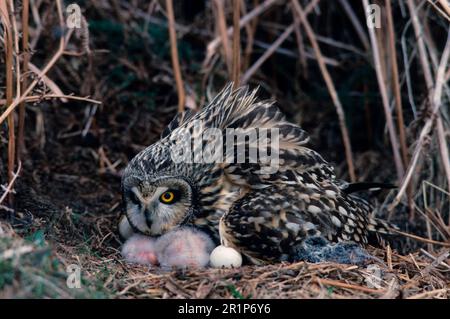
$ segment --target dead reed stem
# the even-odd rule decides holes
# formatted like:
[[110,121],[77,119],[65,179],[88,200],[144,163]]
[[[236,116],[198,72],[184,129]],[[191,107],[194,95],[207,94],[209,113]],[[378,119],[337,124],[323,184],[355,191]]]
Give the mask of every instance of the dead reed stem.
[[366,51],[370,51],[370,43],[366,34],[357,16],[351,6],[348,2],[348,0],[339,0],[339,2],[343,8],[352,24],[358,36]]
[[314,33],[307,19],[307,16],[297,0],[292,0],[292,3],[295,10],[303,25],[308,38],[311,43],[319,65],[320,70],[326,84],[336,110],[338,116],[339,124],[343,140],[350,179],[353,183],[357,180],[354,167],[353,158],[350,140],[347,128],[345,122],[345,114],[342,105],[338,96],[333,82],[324,61],[324,59]]
[[[239,25],[240,29],[246,25],[255,18],[260,15],[268,9],[279,0],[266,0],[240,19]],[[210,63],[212,58],[220,44],[223,38],[222,36],[218,36],[210,42],[208,43],[206,56],[203,62],[204,69]],[[233,27],[227,28],[227,36],[231,36],[233,32]]]
[[[412,24],[418,45],[419,51],[419,56],[428,92],[429,99],[431,103],[431,107],[435,108],[437,103],[441,104],[441,93],[438,91],[439,97],[436,96],[437,90],[442,91],[442,88],[445,82],[445,74],[447,66],[440,64],[436,78],[436,83],[433,85],[432,73],[424,40],[417,13],[417,9],[412,0],[408,0],[407,4],[410,12]],[[437,124],[437,134],[441,156],[443,162],[444,170],[446,174],[447,182],[450,191],[450,166],[448,154],[449,154],[442,123],[439,111],[432,115],[438,117],[436,118]],[[438,79],[439,72],[443,73]],[[450,28],[449,30],[448,38],[450,35]],[[445,64],[448,60],[448,57],[445,61]],[[444,53],[441,57],[444,58]]]
[[[253,65],[245,72],[241,79],[241,83],[247,83],[253,75],[260,67],[279,47],[291,34],[295,29],[295,23],[293,23],[276,39],[257,61],[255,61]],[[318,3],[321,0],[314,0],[309,3],[305,10],[305,15],[308,15]]]
[[[426,139],[431,130],[434,120],[438,114],[441,104],[442,91],[444,82],[444,78],[446,71],[450,54],[450,31],[447,36],[447,40],[445,48],[442,54],[436,76],[434,92],[431,100],[432,104],[432,112],[426,121],[422,129],[413,154],[412,159],[407,170],[405,177],[402,182],[401,187],[389,208],[391,211],[399,204],[407,186],[412,178],[415,169],[422,149]],[[412,6],[411,0],[408,0],[408,4]],[[411,7],[413,14],[415,14],[413,7]],[[449,159],[443,158],[443,162]],[[425,60],[428,66],[427,60]]]
[[427,0],[429,4],[431,4],[436,11],[437,11],[445,18],[449,21],[450,21],[450,15],[443,10],[437,5],[435,1],[437,0],[432,1],[434,0]]
[[[23,4],[22,13],[22,43],[23,63],[22,72],[26,75],[28,71],[28,66],[30,58],[29,51],[29,0],[24,0],[22,6]],[[25,112],[25,102],[21,102],[19,106],[18,132],[17,147],[17,157],[18,161],[21,161],[25,146],[24,139]],[[27,86],[27,76],[24,76],[21,83],[21,91],[24,91]]]
[[433,240],[429,238],[425,238],[412,234],[400,231],[395,229],[391,229],[391,231],[400,235],[413,239],[417,241],[440,246],[446,247],[450,247],[450,243],[437,241]]
[[[27,96],[22,99],[23,102],[34,102],[42,100],[57,99],[64,100],[66,101],[70,99],[71,100],[83,101],[89,103],[98,104],[102,104],[102,102],[88,97],[82,97],[73,95],[57,94],[45,94],[43,95],[31,95]],[[6,100],[0,100],[0,105],[4,105],[6,104]]]
[[233,0],[233,70],[232,74],[233,86],[235,88],[239,87],[240,77],[240,54],[241,56],[240,47],[240,30],[239,26],[240,16],[240,0]]
[[[244,51],[244,56],[242,66],[243,69],[247,69],[251,61],[251,57],[253,50],[254,39],[258,23],[258,17],[255,17],[252,21],[251,23],[246,25],[246,34],[247,36],[246,41],[246,45]],[[247,13],[246,8],[245,1],[241,1],[242,7],[242,14],[245,16]],[[259,4],[259,0],[253,0],[253,6],[257,8]]]
[[295,26],[296,25],[292,24],[282,33],[258,59],[259,60],[255,61],[253,65],[249,68],[247,70],[242,77],[241,81],[243,84],[247,83],[254,74],[258,71],[261,66],[276,50],[290,35],[293,31]]
[[337,287],[354,290],[357,290],[368,293],[380,295],[378,294],[384,294],[386,291],[383,289],[375,289],[357,285],[346,283],[336,280],[320,278],[314,278],[313,281],[321,285],[324,285]]
[[[444,169],[447,179],[447,186],[450,193],[450,157],[447,145],[447,137],[445,136],[445,132],[443,124],[442,119],[439,115],[436,120],[437,131],[440,151]],[[450,217],[449,215],[449,219],[450,221]]]
[[226,17],[225,16],[223,0],[213,0],[216,8],[218,29],[222,44],[224,54],[224,58],[230,78],[234,77],[233,76],[233,67],[232,63],[233,63],[232,59],[234,56],[231,51],[231,47],[229,43],[229,36],[227,33]]
[[442,288],[444,289],[436,289],[431,291],[427,291],[411,296],[410,296],[405,299],[425,299],[433,296],[438,294],[442,294],[443,297],[440,298],[446,298],[446,297],[448,293],[448,289],[446,288]]
[[441,5],[444,10],[448,16],[449,18],[450,16],[450,7],[449,3],[445,0],[438,0],[438,1]]
[[[3,22],[5,32],[4,32],[6,63],[6,106],[11,105],[13,96],[13,72],[14,68],[13,63],[13,35],[11,19],[12,15],[12,9],[8,3],[9,2],[3,2],[1,6]],[[14,119],[14,112],[7,117],[8,131],[8,180],[11,185],[14,179],[15,148]],[[11,204],[12,202],[12,193],[8,195]]]
[[[397,123],[401,150],[404,167],[407,167],[409,161],[408,148],[406,140],[406,135],[403,114],[403,110],[401,96],[400,82],[398,70],[397,53],[395,43],[395,33],[392,13],[391,0],[385,0],[387,21],[388,27],[389,49],[391,53],[389,56],[391,60],[392,76],[392,83],[395,100],[395,104],[397,116]],[[413,188],[411,184],[407,190],[408,204],[410,211],[410,218],[414,218],[413,192]]]
[[17,171],[14,173],[13,171],[13,175],[7,186],[4,191],[4,192],[0,198],[0,203],[1,205],[7,196],[9,197],[12,192],[15,181],[20,173],[21,169],[21,163],[19,160]]
[[[15,17],[15,11],[14,4],[13,0],[9,0],[9,8],[10,20],[12,29],[10,29],[12,36],[14,40],[12,49],[14,53],[12,54],[15,58],[15,65],[10,67],[15,73],[16,84],[15,87],[15,94],[20,96],[21,90],[21,67],[19,49],[19,34]],[[9,129],[9,145],[8,143],[9,150],[8,154],[9,166],[9,176],[11,181],[11,175],[15,165],[16,157],[16,143],[15,130],[14,113],[12,113],[10,117],[11,119],[11,123]],[[9,200],[11,205],[13,202],[13,195],[12,191],[9,195]]]
[[[42,79],[44,75],[45,75],[64,53],[66,45],[70,38],[73,32],[73,29],[69,29],[66,36],[61,36],[58,50],[52,57],[42,70],[30,84],[25,91],[21,92],[21,96],[16,96],[12,102],[0,116],[0,124],[9,116],[20,103],[24,101],[29,94],[34,88]],[[60,0],[58,0],[56,3],[60,10],[61,7],[60,4]],[[62,10],[59,15],[62,20],[63,19]],[[59,21],[62,26],[64,25],[64,21],[63,20]]]
[[178,96],[178,112],[183,112],[185,105],[185,92],[182,77],[178,54],[176,33],[175,28],[175,20],[174,15],[173,4],[172,0],[166,0],[167,12],[169,23],[169,32],[171,52],[171,57],[174,73],[176,84]]
[[430,97],[434,94],[432,93],[433,89],[433,80],[431,70],[428,66],[428,61],[426,49],[425,44],[423,40],[423,34],[421,30],[419,19],[416,11],[417,9],[414,4],[413,0],[407,0],[407,3],[411,18],[411,20],[416,38],[419,52],[419,56],[421,63],[425,79],[425,81]]
[[395,97],[395,102],[397,114],[397,123],[399,131],[400,144],[402,153],[403,163],[405,166],[408,165],[408,148],[406,142],[406,137],[404,121],[403,116],[403,110],[401,98],[400,81],[399,77],[397,59],[397,55],[395,43],[395,35],[392,12],[391,4],[391,0],[386,0],[386,12],[388,28],[389,40],[389,48],[391,52],[389,55],[391,59],[392,73],[392,77],[393,89]]
[[[51,79],[47,76],[43,74],[42,80],[50,91],[54,93],[53,94],[62,96],[65,95],[58,85]],[[32,73],[38,74],[42,71],[32,63],[30,62],[29,61],[28,66],[29,71],[34,72]],[[66,103],[68,99],[64,98],[60,98],[61,102]],[[66,51],[64,54],[66,55]]]
[[301,68],[303,73],[302,75],[306,80],[308,77],[308,67],[306,55],[306,51],[304,43],[303,36],[301,30],[301,24],[299,19],[297,15],[293,10],[292,12],[294,17],[295,25],[295,30],[296,41],[298,49]]
[[[404,169],[399,151],[399,149],[395,127],[393,123],[392,115],[390,111],[389,102],[385,79],[384,80],[383,74],[380,53],[378,45],[374,28],[368,27],[369,35],[372,48],[373,56],[377,78],[385,114],[387,127],[389,134],[394,160],[398,178],[400,181],[402,178],[404,173]],[[369,4],[368,0],[363,0],[364,7],[367,8]],[[367,17],[368,19],[368,14],[365,10]]]

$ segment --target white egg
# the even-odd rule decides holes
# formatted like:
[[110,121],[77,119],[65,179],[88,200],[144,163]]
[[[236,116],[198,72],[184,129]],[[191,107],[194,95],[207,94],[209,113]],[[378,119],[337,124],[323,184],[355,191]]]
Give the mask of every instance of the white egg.
[[220,245],[213,250],[210,256],[210,265],[215,268],[236,268],[242,266],[242,257],[240,253],[233,248]]

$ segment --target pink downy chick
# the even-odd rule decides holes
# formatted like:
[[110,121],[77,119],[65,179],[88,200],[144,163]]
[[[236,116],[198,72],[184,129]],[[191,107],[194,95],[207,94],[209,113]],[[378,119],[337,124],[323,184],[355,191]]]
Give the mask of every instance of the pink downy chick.
[[158,260],[161,266],[165,267],[192,268],[199,268],[206,267],[209,262],[209,257],[211,252],[215,246],[209,236],[202,232],[191,228],[180,228],[170,232],[158,238],[155,244],[156,252]]
[[215,246],[212,240],[203,232],[190,228],[179,228],[163,235],[156,239],[147,236],[136,234],[129,238],[122,247],[122,256],[129,262],[150,265],[160,265],[164,267],[193,268],[197,268],[206,267],[209,262],[209,257],[211,252]]
[[138,234],[134,234],[125,242],[122,248],[121,253],[127,262],[149,265],[158,265],[158,259],[156,254],[155,245],[156,240],[150,237]]

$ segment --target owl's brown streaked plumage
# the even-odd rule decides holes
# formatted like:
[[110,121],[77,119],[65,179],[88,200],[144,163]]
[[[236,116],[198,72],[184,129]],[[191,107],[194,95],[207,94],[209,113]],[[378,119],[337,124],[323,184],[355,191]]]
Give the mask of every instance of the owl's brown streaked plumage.
[[[182,225],[192,225],[206,231],[218,241],[237,249],[255,263],[294,259],[293,247],[312,236],[321,236],[331,241],[352,241],[365,245],[373,238],[378,239],[378,233],[389,233],[387,223],[369,217],[372,210],[368,203],[348,193],[348,184],[336,179],[333,168],[316,152],[304,145],[308,142],[308,136],[299,126],[288,122],[272,101],[256,101],[256,90],[249,92],[243,88],[233,91],[230,84],[212,101],[198,113],[188,111],[177,116],[163,133],[161,140],[142,151],[130,162],[123,175],[122,184],[125,212],[134,231],[149,235],[156,236]],[[254,130],[277,128],[279,133],[279,165],[277,171],[264,171],[271,166],[265,162],[250,163],[247,151],[245,163],[190,163],[173,161],[171,151],[188,131],[193,136],[203,134],[193,127],[196,122],[201,123],[203,128],[219,128],[226,142],[227,129],[238,129],[244,133]],[[248,147],[267,147],[258,135],[256,139],[233,140],[235,145],[243,142]],[[176,198],[173,202],[165,203],[164,196],[169,197],[168,193],[173,193]],[[206,147],[204,143],[196,147]]]

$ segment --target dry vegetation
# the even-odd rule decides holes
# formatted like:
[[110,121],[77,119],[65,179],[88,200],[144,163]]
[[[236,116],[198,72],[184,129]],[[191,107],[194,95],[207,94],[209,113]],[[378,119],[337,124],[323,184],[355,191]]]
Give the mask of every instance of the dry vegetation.
[[[450,7],[445,0],[360,1],[278,0],[150,1],[73,1],[81,7],[80,28],[67,28],[67,7],[72,1],[22,0],[0,1],[0,297],[65,297],[118,298],[137,297],[326,298],[448,298],[450,290],[450,168],[449,145],[450,123],[449,103]],[[130,158],[155,140],[176,112],[185,108],[198,109],[229,80],[252,86],[260,85],[262,97],[275,97],[290,120],[299,124],[312,135],[312,146],[337,167],[339,177],[354,181],[394,182],[399,188],[370,199],[378,208],[375,214],[393,221],[406,233],[391,242],[392,249],[371,249],[383,274],[379,288],[367,286],[368,270],[364,267],[333,264],[285,264],[229,270],[163,271],[123,264],[118,251],[120,244],[116,227],[120,211],[120,174]],[[82,289],[67,289],[65,269],[70,263],[82,266]],[[364,7],[376,3],[380,9],[381,28],[367,28]]]

